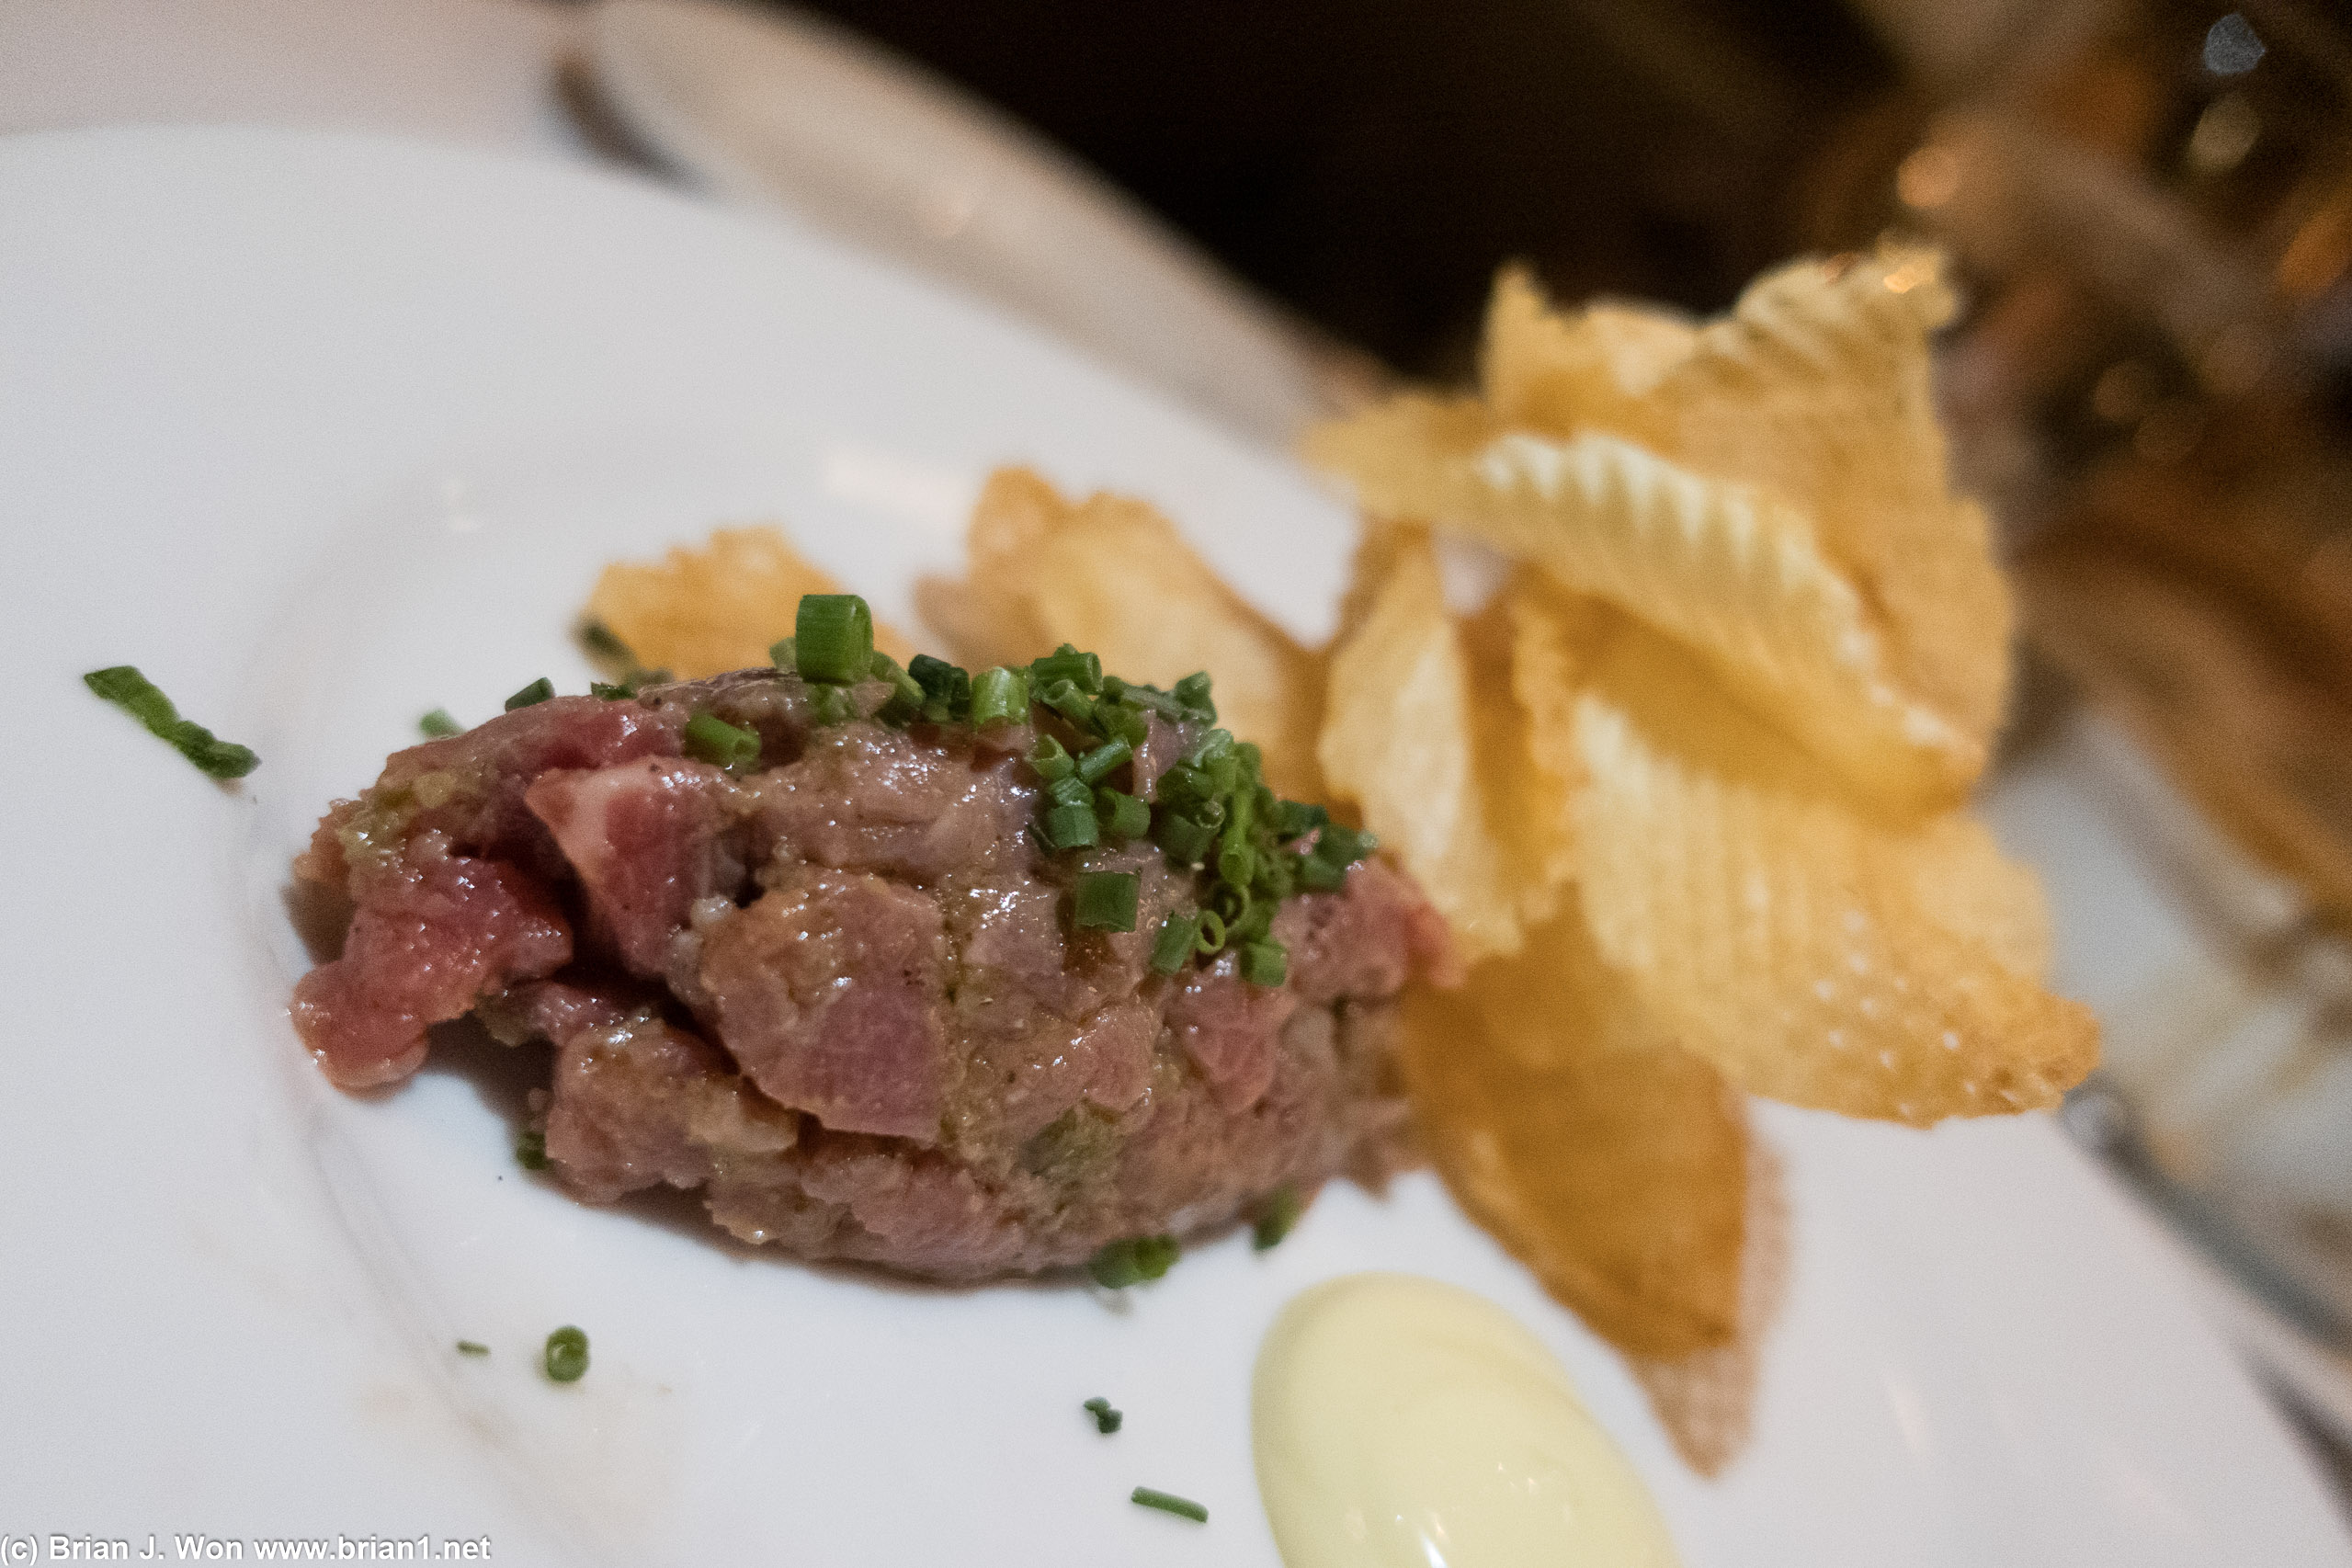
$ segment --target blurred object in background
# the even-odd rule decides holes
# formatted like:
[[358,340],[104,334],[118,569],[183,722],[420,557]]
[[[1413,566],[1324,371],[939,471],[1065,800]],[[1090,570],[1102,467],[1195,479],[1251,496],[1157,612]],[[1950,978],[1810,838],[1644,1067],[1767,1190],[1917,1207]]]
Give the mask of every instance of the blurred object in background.
[[[1993,501],[2016,549],[2030,646],[2105,718],[2059,736],[2067,768],[2121,819],[2157,892],[2195,931],[2195,940],[2106,1005],[2108,1091],[2128,1101],[2165,1204],[2285,1319],[2340,1352],[2352,1311],[2352,40],[2319,10],[2278,3],[1939,6],[1866,0],[1874,23],[1915,66],[1914,84],[1851,119],[1808,181],[1803,239],[1831,248],[1862,243],[1888,224],[1926,231],[1953,249],[1972,299],[1943,362],[1943,391],[1965,480]],[[2352,1412],[2352,1363],[2335,1358],[2335,1406]]]

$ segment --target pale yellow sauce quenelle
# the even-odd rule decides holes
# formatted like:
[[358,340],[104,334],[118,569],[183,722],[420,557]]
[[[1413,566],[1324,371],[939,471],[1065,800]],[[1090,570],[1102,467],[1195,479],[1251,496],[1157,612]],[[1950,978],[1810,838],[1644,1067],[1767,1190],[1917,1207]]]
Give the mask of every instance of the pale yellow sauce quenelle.
[[1564,1369],[1533,1335],[1494,1304],[1459,1288],[1411,1276],[1367,1272],[1325,1282],[1290,1301],[1266,1337],[1255,1372],[1253,1420],[1256,1463],[1262,1496],[1287,1568],[1673,1568],[1677,1561],[1663,1521],[1634,1471],[1580,1403]]

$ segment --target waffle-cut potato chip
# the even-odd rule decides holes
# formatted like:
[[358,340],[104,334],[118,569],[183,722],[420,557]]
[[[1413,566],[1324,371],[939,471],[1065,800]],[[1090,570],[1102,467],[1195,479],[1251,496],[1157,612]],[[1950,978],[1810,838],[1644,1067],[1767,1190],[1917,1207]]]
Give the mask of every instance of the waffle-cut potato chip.
[[1870,612],[1856,588],[1822,552],[1808,517],[1764,492],[1703,478],[1612,435],[1586,434],[1565,441],[1519,433],[1495,435],[1483,408],[1407,396],[1312,435],[1308,456],[1350,474],[1367,507],[1383,517],[1421,519],[1468,534],[1542,569],[1565,587],[1600,597],[1701,651],[1722,676],[1868,792],[1922,801],[1956,800],[1983,767],[1987,737],[1968,733],[1896,685]]
[[1863,819],[1831,793],[1790,787],[1802,758],[1743,768],[1724,745],[1704,757],[1660,737],[1737,730],[1736,715],[1703,711],[1704,702],[1730,708],[1699,678],[1673,668],[1684,656],[1661,639],[1632,637],[1621,643],[1579,701],[1575,725],[1582,778],[1575,798],[1580,903],[1599,951],[1656,1017],[1741,1088],[1799,1105],[1924,1125],[1949,1116],[2002,1114],[2051,1105],[2096,1062],[2096,1027],[2086,1008],[2047,994],[2028,961],[2040,957],[2040,904],[2029,875],[2002,859],[1983,830],[1953,818],[1907,827]]
[[1562,784],[1542,774],[1530,743],[1528,722],[1511,693],[1510,630],[1502,606],[1465,629],[1449,615],[1434,549],[1424,532],[1400,530],[1369,554],[1383,575],[1366,586],[1355,630],[1332,652],[1320,760],[1329,790],[1359,808],[1365,824],[1413,875],[1448,923],[1463,962],[1517,949],[1526,926],[1547,916],[1558,903],[1573,853]]
[[[658,562],[613,562],[602,572],[590,598],[587,613],[622,641],[638,665],[689,679],[768,665],[771,644],[793,633],[800,598],[805,594],[841,592],[832,577],[800,556],[778,530],[768,527],[716,529],[700,550],[675,547]],[[915,651],[903,637],[878,622],[876,645],[903,662]]]
[[1573,912],[1531,932],[1520,954],[1480,965],[1454,993],[1418,987],[1407,994],[1402,1062],[1422,1141],[1457,1198],[1598,1333],[1631,1355],[1679,1358],[1732,1342],[1739,1327],[1749,1136],[1744,1103],[1713,1068],[1655,1030],[1626,985],[1605,966]]
[[918,606],[960,659],[974,668],[1027,662],[1066,642],[1098,654],[1105,669],[1132,679],[1167,686],[1198,670],[1210,673],[1221,725],[1262,747],[1266,779],[1279,794],[1312,800],[1322,794],[1315,752],[1324,683],[1320,661],[1224,584],[1161,513],[1142,502],[1103,493],[1073,504],[1031,470],[1009,467],[992,475],[975,508],[969,539],[970,573],[962,582],[928,578],[917,588]]
[[1596,426],[1639,440],[1642,426],[1642,398],[1667,372],[1691,353],[1698,341],[1698,330],[1676,315],[1638,306],[1597,302],[1572,314],[1553,311],[1527,270],[1513,267],[1499,274],[1486,323],[1481,355],[1481,384],[1485,399],[1505,424],[1565,437]]

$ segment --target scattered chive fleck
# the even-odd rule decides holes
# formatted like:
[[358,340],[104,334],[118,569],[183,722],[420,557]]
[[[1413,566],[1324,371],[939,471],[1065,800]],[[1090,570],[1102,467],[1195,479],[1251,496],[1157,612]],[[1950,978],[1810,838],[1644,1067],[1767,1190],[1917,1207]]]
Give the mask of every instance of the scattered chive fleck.
[[515,1156],[518,1164],[525,1169],[535,1171],[546,1169],[549,1164],[543,1130],[526,1129],[517,1135],[515,1145]]
[[470,1340],[460,1339],[456,1342],[455,1346],[458,1353],[471,1357],[487,1357],[490,1353],[490,1348],[485,1345]]
[[813,683],[809,688],[812,721],[821,725],[836,725],[848,722],[858,717],[857,707],[846,687]]
[[199,770],[218,781],[243,778],[259,765],[256,754],[244,746],[220,741],[207,728],[180,717],[169,699],[134,666],[121,665],[85,674],[85,684],[97,695],[133,716],[153,734],[169,744]]
[[1155,938],[1149,964],[1153,971],[1165,976],[1173,976],[1191,959],[1199,934],[1199,915],[1178,911],[1166,915]]
[[1040,835],[1050,851],[1095,846],[1098,842],[1097,823],[1091,804],[1057,805],[1047,812],[1040,826]]
[[1083,1408],[1093,1415],[1099,1434],[1110,1435],[1119,1431],[1123,1422],[1123,1413],[1110,1405],[1107,1398],[1097,1396],[1085,1401]]
[[556,694],[551,678],[542,676],[521,688],[506,699],[503,710],[510,712],[549,700]]
[[1124,738],[1112,740],[1088,751],[1076,761],[1076,775],[1090,786],[1100,784],[1109,774],[1131,760],[1133,754],[1131,745]]
[[1287,976],[1287,950],[1281,944],[1271,941],[1255,941],[1242,948],[1240,967],[1244,980],[1251,985],[1270,988],[1281,986]]
[[1081,873],[1074,887],[1074,923],[1082,928],[1122,932],[1135,930],[1141,880],[1137,873],[1106,871]]
[[580,625],[578,634],[582,644],[592,655],[623,664],[631,663],[633,656],[628,647],[605,623],[590,619]]
[[1020,723],[1028,720],[1030,704],[1030,682],[1027,673],[1001,666],[984,670],[972,679],[971,722],[976,728],[1001,722]]
[[1303,1211],[1303,1204],[1295,1187],[1285,1185],[1267,1196],[1258,1205],[1253,1220],[1252,1245],[1255,1251],[1263,1252],[1272,1249],[1288,1236]]
[[1096,1283],[1108,1289],[1119,1289],[1163,1278],[1181,1254],[1174,1236],[1163,1234],[1128,1238],[1107,1244],[1088,1262],[1088,1271]]
[[1183,1497],[1147,1487],[1139,1486],[1131,1493],[1131,1501],[1135,1505],[1159,1510],[1201,1523],[1207,1523],[1209,1513],[1205,1506]]
[[691,715],[683,732],[681,745],[687,756],[731,770],[757,761],[762,747],[757,733],[733,725],[706,711]]
[[854,594],[803,595],[798,608],[795,629],[795,667],[805,680],[846,685],[867,677],[874,648],[872,614],[865,599]]
[[435,739],[449,737],[462,733],[463,727],[443,708],[437,708],[420,717],[417,728],[426,737]]
[[795,638],[788,637],[772,643],[769,652],[772,664],[780,670],[797,671],[797,651]]
[[566,1325],[551,1332],[547,1337],[543,1357],[544,1374],[552,1381],[566,1383],[576,1381],[585,1373],[589,1364],[589,1344],[586,1335],[576,1326]]
[[1094,801],[1097,818],[1106,832],[1115,838],[1133,839],[1144,836],[1151,830],[1150,806],[1138,798],[1109,788],[1096,790]]
[[1048,734],[1040,737],[1027,758],[1039,775],[1050,784],[1071,776],[1076,767],[1075,761],[1057,739]]

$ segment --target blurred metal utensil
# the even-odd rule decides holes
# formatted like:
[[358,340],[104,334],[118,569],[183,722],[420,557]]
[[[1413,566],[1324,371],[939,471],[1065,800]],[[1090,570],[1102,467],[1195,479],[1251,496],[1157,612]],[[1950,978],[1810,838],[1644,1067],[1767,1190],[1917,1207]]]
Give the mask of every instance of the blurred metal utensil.
[[1304,422],[1349,405],[1380,378],[1371,361],[1327,341],[1231,276],[1102,177],[963,92],[829,24],[783,9],[752,11],[710,0],[599,0],[586,29],[596,85],[626,126],[676,168],[728,199],[772,205],[990,300],[1174,394],[1256,443],[1287,447]]

